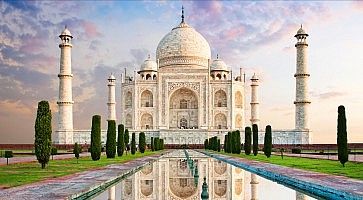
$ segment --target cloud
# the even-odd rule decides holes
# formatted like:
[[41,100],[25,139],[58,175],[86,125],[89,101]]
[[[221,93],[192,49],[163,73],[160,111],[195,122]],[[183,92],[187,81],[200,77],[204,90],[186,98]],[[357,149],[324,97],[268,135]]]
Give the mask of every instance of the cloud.
[[344,92],[333,91],[329,92],[325,92],[316,94],[318,93],[312,93],[312,96],[318,98],[322,100],[327,100],[336,98],[341,97],[348,95],[348,93]]
[[102,36],[103,35],[99,32],[97,27],[95,23],[89,21],[85,21],[85,20],[81,22],[81,25],[84,30],[85,35],[89,38],[94,38]]

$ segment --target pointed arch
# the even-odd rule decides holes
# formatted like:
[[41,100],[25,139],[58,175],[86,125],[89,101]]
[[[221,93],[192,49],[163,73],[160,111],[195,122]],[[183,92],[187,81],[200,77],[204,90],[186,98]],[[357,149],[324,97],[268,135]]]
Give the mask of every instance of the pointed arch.
[[222,90],[219,90],[215,93],[214,98],[214,106],[217,107],[227,107],[227,97],[226,92]]
[[141,107],[153,107],[153,95],[151,91],[147,90],[146,90],[142,92],[141,95]]
[[243,108],[243,97],[241,92],[239,91],[238,90],[235,94],[235,104],[236,108]]

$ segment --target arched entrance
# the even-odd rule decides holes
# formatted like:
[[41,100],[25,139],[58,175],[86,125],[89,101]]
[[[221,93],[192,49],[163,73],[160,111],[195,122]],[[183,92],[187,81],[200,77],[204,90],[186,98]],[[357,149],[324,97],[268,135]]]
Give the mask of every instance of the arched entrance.
[[169,106],[169,129],[198,129],[198,99],[196,94],[192,90],[185,88],[180,88],[174,92],[170,97]]

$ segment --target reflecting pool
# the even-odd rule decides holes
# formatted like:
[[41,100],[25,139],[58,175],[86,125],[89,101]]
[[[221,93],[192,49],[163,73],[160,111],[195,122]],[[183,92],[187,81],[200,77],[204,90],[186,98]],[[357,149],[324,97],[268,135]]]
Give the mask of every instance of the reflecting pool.
[[248,199],[272,200],[276,199],[283,200],[305,200],[316,199],[303,193],[268,180],[226,163],[217,160],[195,151],[191,150],[176,150],[166,155],[165,155],[156,162],[146,165],[139,171],[118,183],[97,196],[93,198],[99,200],[114,199],[137,200],[142,199],[159,200],[176,200],[183,199],[194,200],[201,199],[202,187],[205,177],[208,188],[209,199],[227,200],[244,199]]

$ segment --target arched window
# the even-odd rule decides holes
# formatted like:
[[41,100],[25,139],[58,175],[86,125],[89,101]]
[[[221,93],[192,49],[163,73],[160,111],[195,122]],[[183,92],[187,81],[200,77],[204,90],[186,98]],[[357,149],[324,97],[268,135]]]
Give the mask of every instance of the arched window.
[[126,93],[125,102],[125,108],[132,108],[132,94],[130,91]]
[[237,114],[235,120],[235,127],[239,129],[242,128],[243,121],[242,120],[242,116],[239,114]]
[[149,74],[146,75],[146,80],[149,80],[151,77],[151,75]]
[[156,76],[157,77],[155,73],[153,76],[153,80],[156,80]]
[[152,129],[153,127],[153,118],[151,114],[146,113],[142,115],[141,118],[141,128],[144,129]]
[[181,118],[183,119],[180,119],[180,128],[185,129],[187,128],[187,120],[185,118]]
[[187,109],[188,108],[187,103],[188,102],[184,99],[180,100],[180,109]]
[[243,99],[242,95],[240,91],[237,91],[235,94],[235,106],[238,108],[242,108],[243,106]]
[[221,74],[217,74],[216,76],[218,80],[221,80],[222,77]]
[[227,119],[225,115],[221,113],[220,113],[216,115],[215,116],[215,126],[219,129],[226,129],[227,127]]
[[126,116],[125,123],[125,127],[129,129],[133,128],[132,127],[132,118],[131,114],[127,114]]
[[141,95],[141,107],[153,107],[153,94],[150,92],[152,91],[146,90],[142,92]]
[[227,97],[226,93],[222,90],[219,90],[215,93],[214,98],[214,106],[217,107],[227,107]]
[[226,81],[227,77],[225,73],[223,76]]

